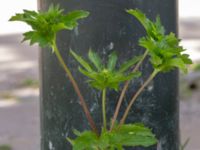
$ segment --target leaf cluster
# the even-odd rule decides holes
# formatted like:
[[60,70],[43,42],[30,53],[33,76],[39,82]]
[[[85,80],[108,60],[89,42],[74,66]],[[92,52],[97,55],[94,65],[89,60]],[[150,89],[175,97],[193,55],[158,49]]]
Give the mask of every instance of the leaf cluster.
[[126,11],[128,12],[128,13],[134,16],[138,19],[145,29],[147,34],[145,37],[140,38],[139,43],[139,45],[147,49],[149,53],[150,57],[150,61],[154,68],[161,72],[166,72],[171,70],[175,68],[180,68],[183,72],[187,72],[187,68],[186,65],[192,63],[191,58],[190,60],[189,55],[181,53],[185,51],[182,46],[179,46],[180,40],[176,38],[175,34],[174,33],[170,33],[166,35],[165,34],[165,30],[161,23],[160,18],[158,15],[155,22],[153,22],[146,17],[141,11],[136,9],[136,10],[131,9]]
[[97,135],[90,131],[85,131],[81,133],[75,129],[74,133],[76,134],[77,138],[73,140],[68,138],[68,140],[73,146],[73,150],[124,150],[124,146],[132,147],[139,146],[147,147],[153,145],[157,143],[157,141],[154,135],[150,129],[145,127],[143,124],[125,124],[127,125],[117,126],[111,131],[106,131],[104,129],[99,137]]
[[126,71],[141,59],[141,56],[135,57],[122,64],[120,68],[118,69],[116,69],[117,59],[118,59],[116,53],[114,52],[109,55],[109,57],[108,61],[106,65],[103,64],[101,59],[100,59],[99,55],[91,50],[89,51],[88,56],[90,62],[88,62],[71,50],[72,51],[70,51],[74,58],[78,61],[81,66],[80,68],[79,66],[79,70],[81,73],[89,78],[88,83],[93,87],[100,90],[107,88],[113,89],[117,91],[119,88],[119,84],[122,82],[136,78],[140,76],[142,74],[138,71],[129,73]]
[[[177,68],[181,69],[183,72],[187,72],[186,65],[193,63],[187,54],[183,54],[184,50],[183,47],[179,46],[180,40],[176,38],[174,33],[165,34],[165,30],[161,23],[160,19],[158,16],[155,22],[148,19],[141,11],[131,9],[126,11],[137,18],[146,30],[147,35],[139,39],[139,45],[147,49],[151,64],[157,72],[165,72]],[[52,47],[55,51],[58,58],[65,70],[71,74],[60,54],[56,44],[56,33],[62,30],[73,30],[78,24],[78,20],[88,16],[89,12],[81,10],[77,10],[64,14],[64,10],[57,6],[52,5],[46,12],[38,11],[40,12],[26,10],[11,17],[9,21],[19,21],[24,22],[31,26],[32,30],[25,33],[23,41],[29,40],[31,45],[37,43],[42,47]],[[123,150],[125,145],[129,147],[142,146],[147,147],[156,144],[157,141],[150,129],[141,124],[124,124],[120,125],[116,125],[110,132],[103,128],[100,136],[97,136],[93,131],[88,131],[80,132],[74,129],[74,132],[77,138],[68,140],[73,146],[73,150]],[[89,78],[88,83],[93,87],[100,90],[108,88],[118,91],[120,83],[140,76],[141,72],[137,71],[133,72],[129,72],[130,68],[143,59],[141,56],[135,57],[125,62],[119,67],[117,67],[118,58],[115,52],[111,53],[108,57],[108,62],[104,64],[98,54],[90,50],[88,56],[89,61],[87,61],[73,51],[69,51],[80,65],[79,70],[82,74]]]
[[23,41],[30,40],[30,45],[37,43],[42,47],[50,46],[51,47],[56,37],[56,33],[61,30],[68,29],[66,30],[71,30],[77,26],[78,24],[77,22],[79,19],[87,17],[89,14],[89,12],[81,10],[77,10],[64,14],[64,10],[59,7],[59,5],[53,6],[55,5],[51,5],[48,10],[49,11],[43,12],[39,11],[39,12],[27,10],[24,10],[23,13],[19,13],[14,16],[10,17],[10,21],[21,21],[26,23],[32,27],[32,31],[27,32],[23,34],[25,36],[24,37]]

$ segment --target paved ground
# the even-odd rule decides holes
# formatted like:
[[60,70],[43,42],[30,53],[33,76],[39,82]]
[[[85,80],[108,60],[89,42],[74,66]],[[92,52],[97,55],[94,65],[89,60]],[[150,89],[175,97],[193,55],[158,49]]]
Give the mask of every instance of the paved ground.
[[[183,40],[182,45],[183,43],[184,47],[188,49],[188,53],[190,54],[194,61],[200,62],[200,10],[198,6],[200,5],[200,1],[198,0],[180,0],[179,2],[180,26],[180,36]],[[184,141],[188,138],[190,138],[190,140],[186,150],[198,150],[200,149],[200,145],[199,141],[200,137],[200,128],[199,130],[200,122],[200,118],[199,120],[200,114],[200,86],[199,82],[200,80],[199,79],[195,82],[198,83],[199,87],[198,89],[191,92],[186,91],[182,91],[181,95],[185,95],[185,93],[187,93],[185,98],[182,98],[182,100],[180,103],[180,123],[181,129],[182,141]],[[184,84],[180,84],[183,85],[184,87]],[[179,88],[182,89],[182,87]]]
[[24,9],[36,9],[37,4],[35,0],[26,1],[24,0],[20,1],[6,0],[0,6],[0,11],[1,15],[0,20],[1,24],[0,33],[0,145],[4,144],[12,147],[12,150],[39,150],[40,133],[39,132],[39,102],[38,95],[39,95],[37,82],[38,78],[38,52],[36,47],[30,47],[26,44],[20,44],[21,38],[22,40],[21,33],[29,28],[23,24],[19,23],[11,23],[7,21],[11,16],[17,12],[21,12],[23,8]]
[[[17,27],[22,25],[16,24],[14,30],[8,22],[4,22],[2,27],[7,28],[6,30],[0,28],[0,145],[3,144],[11,145],[14,150],[38,150],[40,137],[39,134],[39,106],[37,82],[35,83],[38,79],[38,55],[37,47],[30,47],[26,44],[19,44],[21,39],[21,34],[16,33],[22,30]],[[200,57],[200,23],[199,0],[181,0],[180,6],[181,6],[180,35],[183,40],[182,44],[188,49],[189,49],[193,59],[196,60]],[[196,90],[190,97],[183,98],[180,104],[180,116],[182,140],[184,141],[186,138],[190,137],[190,141],[186,150],[200,150],[200,145],[199,141],[200,137],[200,129],[199,131],[200,121],[199,117],[200,115],[200,90]],[[28,3],[23,3],[18,6],[22,8],[27,8]],[[0,10],[6,11],[7,6],[0,5]],[[12,14],[17,11],[14,4],[11,7],[13,11]],[[14,2],[11,0],[6,0],[5,5]],[[37,6],[31,1],[32,6]],[[11,33],[12,29],[15,33]],[[7,17],[3,17],[4,20]]]
[[39,102],[38,95],[39,95],[37,82],[38,78],[38,67],[37,60],[38,54],[37,47],[30,48],[27,44],[19,44],[21,38],[21,34],[13,34],[15,35],[0,36],[0,92],[0,141],[0,145],[4,144],[13,146],[13,150],[39,150]]

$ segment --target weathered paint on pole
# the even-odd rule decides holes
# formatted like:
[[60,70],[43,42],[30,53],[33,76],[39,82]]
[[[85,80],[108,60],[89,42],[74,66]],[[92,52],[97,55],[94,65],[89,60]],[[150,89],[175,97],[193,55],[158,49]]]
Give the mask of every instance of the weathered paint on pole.
[[[80,25],[73,31],[69,31],[59,32],[57,40],[58,46],[65,60],[70,67],[83,93],[92,114],[99,127],[102,121],[101,116],[101,110],[100,93],[90,88],[84,81],[85,79],[76,69],[78,65],[69,54],[69,49],[71,48],[81,55],[86,56],[89,48],[92,48],[100,54],[102,58],[106,58],[111,51],[115,50],[118,54],[121,62],[144,52],[137,44],[138,38],[145,34],[144,30],[137,20],[125,12],[125,9],[132,8],[138,8],[145,12],[148,17],[154,18],[159,14],[162,22],[166,29],[166,33],[173,32],[177,33],[177,4],[176,0],[39,0],[39,8],[46,11],[51,3],[59,4],[66,12],[77,9],[82,9],[90,11],[90,15],[87,19],[80,21]],[[78,98],[64,72],[60,66],[56,57],[52,54],[51,50],[42,49],[40,53],[40,66],[41,88],[40,105],[41,103],[41,150],[71,150],[71,146],[66,139],[67,136],[73,137],[72,129],[77,129],[81,131],[89,128],[88,124],[81,107],[78,102]],[[138,122],[142,121],[146,125],[152,128],[159,140],[157,150],[179,150],[179,132],[178,107],[179,105],[177,97],[178,91],[178,70],[173,72],[158,75],[155,79],[145,90],[134,105],[128,118],[127,122]],[[151,73],[152,69],[149,63],[145,60],[145,64],[140,68],[144,74],[144,78],[136,82],[137,86],[131,86],[127,93],[126,101],[130,99],[134,92],[147,76]],[[119,95],[115,92],[110,91],[108,94],[108,103],[107,113],[112,117],[117,99]],[[155,150],[156,146],[149,148],[135,148],[135,150]],[[121,110],[120,114],[121,116],[127,103],[125,102]]]

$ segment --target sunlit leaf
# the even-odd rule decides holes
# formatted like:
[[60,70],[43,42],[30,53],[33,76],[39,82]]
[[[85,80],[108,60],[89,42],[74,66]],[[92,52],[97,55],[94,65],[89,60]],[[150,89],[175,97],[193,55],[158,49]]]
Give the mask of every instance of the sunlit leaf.
[[146,147],[154,145],[158,142],[155,136],[150,129],[146,127],[142,124],[127,124],[125,125],[117,126],[111,131],[112,132],[103,130],[98,138],[93,132],[89,131],[85,131],[78,135],[74,140],[70,139],[69,143],[72,143],[73,149],[74,150],[98,150],[96,149],[103,150],[121,150],[125,149],[122,147],[130,147],[141,146]]
[[90,65],[89,66],[89,62],[88,64],[84,59],[83,60],[81,56],[77,55],[74,51],[70,50],[70,52],[75,59],[88,71],[90,72],[93,71]]
[[90,49],[88,55],[88,57],[90,60],[94,65],[97,69],[99,72],[102,68],[102,63],[100,58],[97,53],[96,53]]
[[112,136],[111,137],[110,142],[114,145],[119,143],[124,146],[132,146],[132,147],[136,146],[140,146],[147,147],[153,145],[157,143],[156,137],[155,136],[150,129],[141,124],[127,124],[120,126],[120,128],[114,129],[111,133]]
[[175,35],[174,33],[170,33],[166,35],[165,32],[164,28],[161,23],[161,21],[159,16],[158,15],[155,22],[154,22],[147,18],[146,15],[139,10],[135,10],[131,9],[126,11],[138,19],[145,29],[148,35],[139,39],[139,45],[143,47],[148,50],[148,54],[150,57],[150,61],[154,69],[158,70],[161,72],[165,72],[170,71],[173,69],[178,68],[184,72],[186,73],[187,71],[187,64],[191,64],[192,62],[188,55],[187,54],[183,54],[181,53],[185,51],[182,46],[179,45],[180,41]]
[[27,10],[23,10],[23,13],[19,13],[14,16],[10,17],[10,21],[19,21],[24,22],[30,26],[31,26],[32,30],[27,32],[23,34],[24,36],[24,40],[22,41],[30,40],[30,45],[37,43],[42,47],[52,47],[53,43],[54,42],[55,42],[56,35],[58,31],[68,29],[66,30],[71,30],[75,28],[78,24],[77,20],[87,17],[89,14],[89,12],[81,10],[78,10],[70,12],[66,14],[65,15],[63,9],[60,8],[59,5],[51,5],[48,10],[44,12],[40,11],[39,12]]
[[63,17],[63,20],[66,20],[65,23],[67,29],[71,30],[75,28],[78,24],[77,20],[78,21],[80,19],[82,19],[88,17],[89,13],[89,12],[81,10],[77,10],[70,12]]
[[108,70],[113,71],[115,69],[117,61],[117,56],[116,52],[114,52],[109,55],[108,66],[107,65]]
[[135,64],[141,60],[142,56],[136,56],[134,57],[121,65],[118,72],[122,73],[122,72],[126,71]]
[[187,73],[187,67],[185,65],[184,61],[180,58],[175,58],[170,60],[168,65],[174,66],[180,69],[185,73]]
[[142,58],[139,56],[134,58],[128,61],[123,64],[122,65],[119,70],[117,68],[116,70],[117,56],[115,52],[113,52],[110,56],[109,54],[107,65],[102,63],[100,58],[97,53],[96,53],[91,50],[89,50],[88,57],[92,64],[96,67],[97,71],[91,69],[90,64],[84,60],[82,58],[72,51],[71,50],[71,54],[75,57],[74,58],[85,68],[83,69],[79,67],[79,71],[84,75],[89,78],[88,81],[89,85],[99,90],[102,90],[106,88],[115,89],[113,90],[118,91],[119,89],[120,84],[126,81],[131,80],[137,78],[141,75],[141,73],[137,71],[135,72],[128,72],[127,70],[140,60]]

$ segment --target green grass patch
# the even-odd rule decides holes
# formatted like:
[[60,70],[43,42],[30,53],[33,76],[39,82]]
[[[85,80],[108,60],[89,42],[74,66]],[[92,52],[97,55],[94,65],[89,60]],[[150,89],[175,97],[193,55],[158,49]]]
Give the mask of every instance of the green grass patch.
[[39,86],[39,81],[38,80],[30,79],[26,79],[22,82],[22,86],[29,87],[38,88]]
[[0,150],[12,150],[11,146],[9,145],[0,145]]
[[1,98],[6,99],[10,99],[17,98],[13,95],[11,94],[13,93],[7,92],[2,92],[0,95]]

